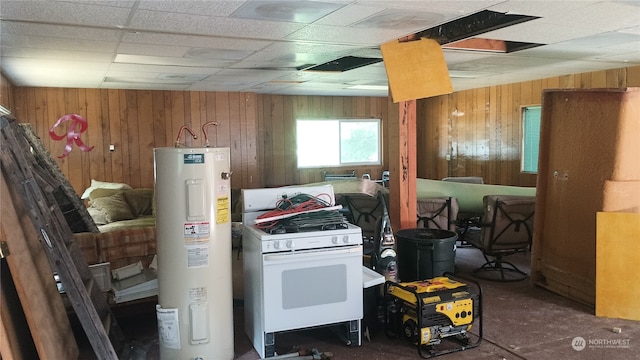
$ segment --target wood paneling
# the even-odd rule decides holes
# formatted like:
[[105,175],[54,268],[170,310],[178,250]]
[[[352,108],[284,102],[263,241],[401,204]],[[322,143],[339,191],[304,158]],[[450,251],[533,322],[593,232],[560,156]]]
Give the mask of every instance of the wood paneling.
[[[30,123],[76,191],[80,194],[89,186],[92,179],[127,183],[135,187],[153,187],[153,148],[174,146],[180,127],[187,124],[199,137],[195,140],[186,134],[178,141],[189,146],[204,146],[204,137],[201,133],[201,126],[208,121],[218,121],[218,126],[208,127],[210,146],[231,147],[232,187],[259,187],[261,183],[245,179],[256,178],[256,131],[257,111],[255,94],[133,90],[40,88],[15,87],[12,92],[17,100],[14,115],[19,121]],[[54,141],[48,136],[49,129],[63,115],[76,113],[88,120],[88,130],[80,136],[82,142],[95,148],[89,152],[83,152],[75,145],[67,158],[56,158],[63,154],[66,141]],[[55,132],[61,134],[67,131],[69,123],[63,123]],[[115,145],[115,152],[109,152],[109,144]]]
[[[187,124],[200,135],[202,125],[208,121],[217,121],[219,125],[208,127],[210,146],[229,146],[231,150],[232,186],[247,188],[307,183],[323,181],[323,171],[335,173],[356,170],[358,176],[368,172],[374,178],[380,178],[382,171],[388,168],[389,148],[396,146],[389,137],[388,123],[398,117],[398,107],[387,98],[365,97],[262,95],[247,93],[40,88],[11,87],[3,78],[0,100],[13,99],[10,105],[19,121],[30,122],[54,158],[63,153],[65,142],[51,141],[47,130],[64,114],[77,113],[88,118],[89,128],[80,138],[95,149],[89,153],[82,153],[75,147],[69,157],[55,160],[79,194],[88,186],[92,178],[105,181],[127,182],[135,186],[153,186],[153,147],[174,146],[179,128]],[[509,185],[536,186],[536,175],[520,173],[521,139],[520,107],[540,104],[542,90],[551,88],[640,86],[640,67],[634,67],[590,73],[569,75],[539,80],[468,90],[417,101],[417,163],[418,178],[438,179],[448,176],[482,176],[487,183]],[[296,169],[295,122],[296,118],[381,118],[383,126],[383,165],[349,168]],[[178,140],[188,146],[201,146],[205,139],[194,140],[186,136]],[[108,152],[108,144],[115,144],[115,153]],[[322,152],[322,140],[318,139],[318,149]]]
[[13,91],[13,86],[4,75],[0,73],[0,104],[8,110],[12,110],[14,106]]
[[536,186],[536,175],[521,173],[520,166],[522,129],[521,124],[521,106],[540,105],[542,90],[553,88],[612,88],[640,86],[640,67],[626,68],[563,76],[538,80],[456,92],[451,94],[420,100],[418,106],[417,134],[418,142],[418,178],[439,179],[449,176],[482,176],[486,183],[507,185],[528,186]]

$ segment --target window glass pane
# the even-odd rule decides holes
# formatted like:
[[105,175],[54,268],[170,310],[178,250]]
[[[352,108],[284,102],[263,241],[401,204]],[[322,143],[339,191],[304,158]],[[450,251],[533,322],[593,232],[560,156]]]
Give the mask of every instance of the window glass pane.
[[340,162],[339,121],[335,120],[297,120],[297,151],[298,167],[331,166],[338,166]]
[[297,155],[298,167],[318,167],[363,164],[380,164],[381,160],[380,149],[380,119],[357,120],[349,119],[330,119],[328,120],[297,120]]
[[540,128],[541,106],[535,106],[533,107],[527,107],[523,109],[523,140],[522,163],[522,171],[524,172],[537,173],[538,165],[538,155],[540,132]]
[[343,121],[340,125],[341,155],[341,163],[359,163],[366,162],[375,163],[379,162],[379,125],[377,122],[347,121]]

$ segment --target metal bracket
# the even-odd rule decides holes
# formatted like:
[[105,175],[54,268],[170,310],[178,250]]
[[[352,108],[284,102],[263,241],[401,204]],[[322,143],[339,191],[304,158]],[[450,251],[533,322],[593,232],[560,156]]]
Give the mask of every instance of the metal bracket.
[[0,258],[4,258],[11,254],[9,250],[8,245],[5,241],[0,241]]

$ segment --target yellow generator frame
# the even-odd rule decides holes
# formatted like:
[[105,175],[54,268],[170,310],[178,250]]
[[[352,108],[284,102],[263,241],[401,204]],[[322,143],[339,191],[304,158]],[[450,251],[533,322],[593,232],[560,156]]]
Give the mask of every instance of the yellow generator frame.
[[[404,337],[416,345],[422,358],[429,358],[478,346],[482,339],[482,292],[480,286],[476,281],[470,280],[475,286],[471,287],[453,278],[453,274],[448,273],[443,276],[427,280],[399,283],[386,281],[384,291],[386,308],[385,315],[385,326],[388,337]],[[477,323],[478,334],[474,341],[468,332]],[[453,347],[449,344],[443,344],[443,340],[453,340],[448,343],[456,343]]]

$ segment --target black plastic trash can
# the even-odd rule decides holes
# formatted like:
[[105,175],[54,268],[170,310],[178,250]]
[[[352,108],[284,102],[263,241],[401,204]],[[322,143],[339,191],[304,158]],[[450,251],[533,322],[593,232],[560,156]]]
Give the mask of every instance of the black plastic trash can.
[[435,277],[441,276],[446,272],[454,272],[457,234],[452,231],[438,229],[417,228],[400,230],[396,233],[398,256],[398,262],[399,278],[403,282],[431,279]]

